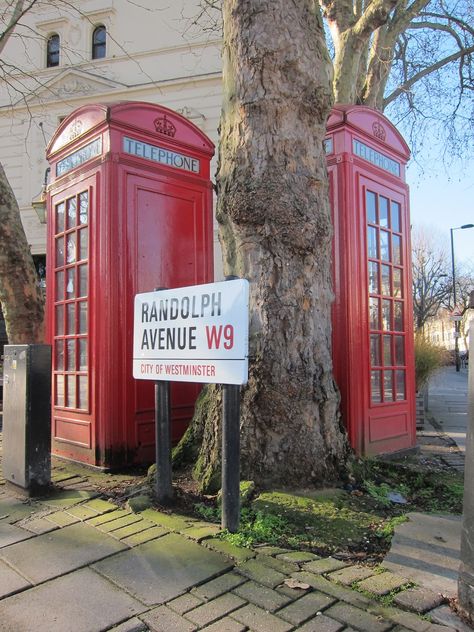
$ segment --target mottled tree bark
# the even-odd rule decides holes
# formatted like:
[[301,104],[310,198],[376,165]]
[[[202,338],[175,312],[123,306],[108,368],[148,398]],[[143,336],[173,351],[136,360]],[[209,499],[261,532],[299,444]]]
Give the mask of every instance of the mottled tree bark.
[[[339,396],[331,373],[331,248],[332,232],[323,141],[327,116],[331,106],[331,65],[326,49],[319,10],[311,0],[224,0],[224,98],[222,115],[217,213],[226,274],[235,274],[250,280],[250,382],[242,390],[241,429],[242,475],[261,483],[296,485],[319,483],[339,478],[349,449],[338,411]],[[216,482],[220,413],[217,394],[210,393],[197,473],[205,484]]]
[[7,179],[3,169],[0,164],[0,300],[5,321],[9,344],[21,344],[42,342],[43,338],[43,310],[44,300],[42,291],[38,284],[36,272],[30,251],[21,221],[18,205]]

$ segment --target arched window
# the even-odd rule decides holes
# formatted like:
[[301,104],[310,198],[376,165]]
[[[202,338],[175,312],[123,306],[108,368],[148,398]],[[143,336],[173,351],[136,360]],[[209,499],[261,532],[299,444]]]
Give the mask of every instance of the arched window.
[[106,30],[105,26],[101,25],[95,28],[93,32],[92,39],[92,59],[100,59],[106,57]]
[[47,41],[47,54],[46,63],[47,67],[54,67],[59,66],[60,42],[60,38],[58,34],[52,34]]

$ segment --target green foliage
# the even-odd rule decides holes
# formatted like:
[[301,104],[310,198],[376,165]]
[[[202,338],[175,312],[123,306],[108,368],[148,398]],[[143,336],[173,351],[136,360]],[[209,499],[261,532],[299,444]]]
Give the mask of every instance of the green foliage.
[[395,530],[395,527],[407,521],[407,515],[401,515],[399,516],[395,516],[392,518],[390,518],[381,524],[375,531],[376,537],[391,540]]
[[446,363],[447,357],[447,351],[443,348],[436,345],[424,338],[420,332],[415,335],[415,374],[416,390],[418,391],[426,385],[432,375],[442,366]]
[[256,511],[244,508],[241,513],[241,519],[239,531],[233,534],[223,530],[221,537],[234,545],[238,546],[251,548],[254,544],[265,543],[271,545],[278,545],[292,529],[292,525],[282,517],[260,511]]
[[195,513],[201,518],[206,521],[219,523],[221,518],[221,513],[219,508],[211,505],[207,505],[203,503],[196,503],[193,508]]

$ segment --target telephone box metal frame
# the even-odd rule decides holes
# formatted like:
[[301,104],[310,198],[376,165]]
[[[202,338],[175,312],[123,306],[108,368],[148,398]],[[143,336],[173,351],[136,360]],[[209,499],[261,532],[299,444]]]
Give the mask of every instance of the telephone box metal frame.
[[389,120],[380,113],[368,107],[338,105],[333,108],[327,124],[326,150],[334,228],[333,255],[333,273],[335,300],[333,306],[333,360],[335,377],[341,392],[341,408],[351,444],[357,454],[366,455],[394,452],[414,448],[416,441],[413,318],[411,291],[411,254],[408,186],[405,181],[405,168],[411,152],[404,140]]
[[[137,462],[154,461],[154,404],[153,383],[135,380],[132,376],[133,299],[137,292],[152,291],[156,287],[176,287],[213,281],[213,229],[210,166],[215,147],[204,133],[188,120],[165,107],[141,102],[87,105],[76,110],[62,122],[48,146],[47,157],[51,166],[51,183],[48,188],[47,338],[53,347],[52,437],[53,452],[57,455],[107,469]],[[193,411],[200,385],[176,384],[173,388],[173,438],[177,439],[183,432]]]

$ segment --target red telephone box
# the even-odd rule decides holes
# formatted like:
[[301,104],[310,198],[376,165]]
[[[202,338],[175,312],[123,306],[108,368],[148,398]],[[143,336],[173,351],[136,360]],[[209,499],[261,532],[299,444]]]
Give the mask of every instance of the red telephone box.
[[[150,291],[157,287],[177,287],[211,282],[213,278],[212,188],[209,170],[214,148],[210,140],[191,122],[166,108],[146,103],[122,102],[114,104],[87,105],[75,111],[63,121],[48,146],[47,155],[51,165],[51,182],[48,198],[47,336],[53,347],[53,389],[52,424],[53,452],[60,456],[107,468],[128,463],[151,461],[154,455],[154,391],[152,382],[132,378],[133,302],[134,294]],[[174,438],[180,436],[192,414],[199,386],[191,384],[173,384],[172,434]]]
[[411,293],[411,255],[408,187],[405,182],[405,169],[410,153],[406,143],[391,123],[377,111],[362,106],[335,106],[328,121],[326,147],[334,225],[334,251],[333,361],[335,377],[341,391],[342,409],[352,447],[359,454],[367,455],[391,452],[414,447],[416,438],[413,333]]

